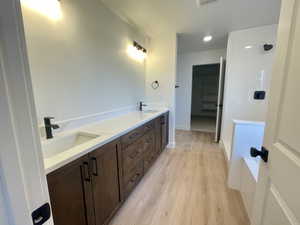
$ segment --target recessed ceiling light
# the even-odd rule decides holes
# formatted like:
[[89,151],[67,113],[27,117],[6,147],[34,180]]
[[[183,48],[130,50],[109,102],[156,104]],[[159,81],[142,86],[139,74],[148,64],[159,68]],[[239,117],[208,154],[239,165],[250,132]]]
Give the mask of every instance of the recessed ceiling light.
[[249,46],[245,46],[245,49],[250,49],[254,47],[251,45],[247,45]]
[[204,43],[205,42],[210,42],[212,40],[212,36],[210,35],[206,36],[203,38]]

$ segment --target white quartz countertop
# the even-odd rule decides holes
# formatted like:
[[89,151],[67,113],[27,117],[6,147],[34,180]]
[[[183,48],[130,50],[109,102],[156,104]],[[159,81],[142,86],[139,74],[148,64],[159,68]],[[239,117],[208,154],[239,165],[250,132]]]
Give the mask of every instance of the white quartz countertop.
[[[99,135],[99,137],[63,152],[54,155],[50,157],[44,159],[45,172],[48,174],[53,171],[69,163],[106,144],[112,141],[134,129],[159,116],[168,111],[165,107],[164,109],[160,109],[155,112],[145,112],[135,111],[127,113],[123,115],[104,120],[80,127],[78,129],[62,133],[53,138],[55,139],[49,140],[54,142],[56,137],[58,138],[61,136],[67,135],[71,133],[81,132],[91,133],[89,134]],[[46,141],[42,141],[42,147]]]

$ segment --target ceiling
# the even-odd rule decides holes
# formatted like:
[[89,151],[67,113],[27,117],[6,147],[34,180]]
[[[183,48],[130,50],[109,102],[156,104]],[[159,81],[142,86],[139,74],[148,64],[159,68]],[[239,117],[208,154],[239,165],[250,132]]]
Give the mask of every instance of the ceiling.
[[[197,0],[100,0],[106,5],[130,23],[135,25],[144,31],[149,37],[165,32],[177,32],[179,37],[178,48],[178,52],[189,52],[220,48],[225,48],[227,41],[227,36],[230,31],[265,25],[278,23],[281,0],[218,0],[209,4],[201,5],[197,4]],[[211,34],[214,39],[208,44],[202,42],[202,37],[207,34]]]

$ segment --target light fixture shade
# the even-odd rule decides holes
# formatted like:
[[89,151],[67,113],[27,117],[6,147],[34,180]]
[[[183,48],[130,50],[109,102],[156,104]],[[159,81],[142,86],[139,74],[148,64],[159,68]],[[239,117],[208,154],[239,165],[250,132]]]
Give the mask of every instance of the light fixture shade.
[[127,49],[127,52],[130,57],[137,61],[142,62],[144,61],[147,56],[147,50],[136,42],[135,40],[133,43],[133,45],[129,45]]
[[143,51],[139,50],[135,47],[131,45],[129,45],[127,49],[127,52],[130,57],[137,61],[142,62],[143,62],[146,57],[146,55]]
[[203,40],[205,42],[210,42],[211,41],[213,37],[210,35],[208,35],[204,37]]

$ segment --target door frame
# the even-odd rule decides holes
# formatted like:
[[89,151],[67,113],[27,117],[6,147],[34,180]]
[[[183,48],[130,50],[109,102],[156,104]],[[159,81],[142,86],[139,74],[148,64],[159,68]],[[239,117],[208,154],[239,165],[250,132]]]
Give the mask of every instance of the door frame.
[[[31,213],[45,203],[49,201],[49,197],[42,153],[32,86],[27,53],[20,1],[21,0],[2,0],[0,3],[0,13],[1,17],[0,24],[0,112],[0,130],[3,131],[0,136],[1,147],[0,156],[0,178],[2,193],[4,200],[4,207],[7,213],[7,223],[10,225],[32,225]],[[53,224],[52,218],[44,224]]]
[[223,105],[225,81],[226,62],[225,58],[221,56],[220,59],[219,79],[218,86],[218,91],[217,108],[216,123],[215,138],[215,142],[218,143],[219,143],[221,134],[222,121],[223,115]]
[[196,64],[192,65],[192,76],[191,83],[190,96],[191,94],[190,101],[190,108],[189,123],[189,130],[192,131],[191,125],[192,121],[191,116],[192,118],[192,107],[193,91],[193,79],[194,67],[197,66],[202,66],[215,65],[219,65],[220,67],[220,62],[216,62],[212,63],[198,64]]

